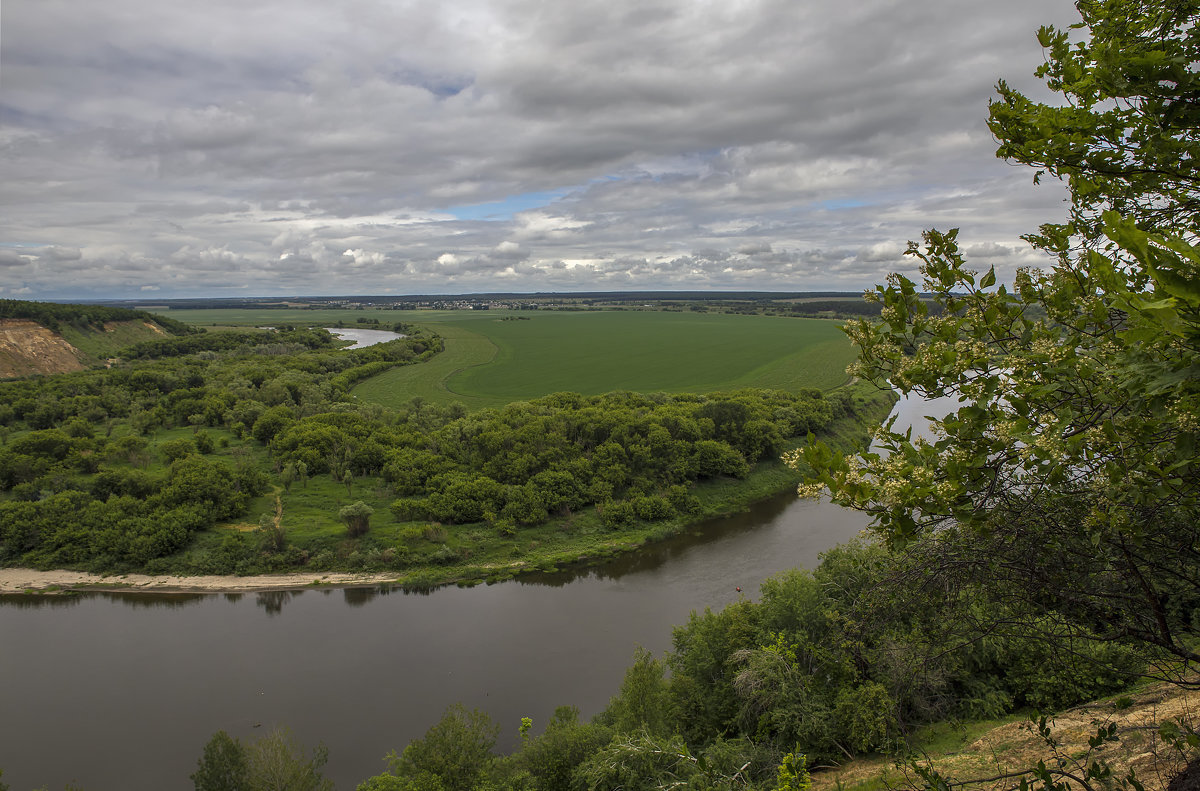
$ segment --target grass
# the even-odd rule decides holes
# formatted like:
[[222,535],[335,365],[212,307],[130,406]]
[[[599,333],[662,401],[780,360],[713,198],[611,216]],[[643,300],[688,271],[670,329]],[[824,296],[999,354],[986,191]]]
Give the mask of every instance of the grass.
[[268,325],[359,326],[358,319],[379,319],[381,329],[402,321],[431,329],[446,340],[446,350],[424,365],[399,367],[359,384],[353,393],[360,400],[397,408],[417,396],[433,404],[461,403],[469,409],[495,407],[560,391],[596,394],[617,390],[648,392],[706,392],[744,387],[832,389],[846,382],[845,370],[855,352],[834,321],[773,316],[661,311],[413,311],[322,309],[222,309],[177,311],[169,315],[209,329]]
[[[386,329],[399,321],[416,321],[418,313],[413,311],[380,310],[322,309],[260,309],[183,309],[172,311],[161,311],[162,315],[180,321],[208,328],[215,326],[240,327],[296,325],[301,326],[335,326],[340,320],[348,327],[363,326],[374,329],[376,325],[358,325],[357,319],[378,319],[380,329]],[[422,312],[418,314],[423,321],[427,316],[455,315],[455,312]]]
[[103,360],[114,355],[120,350],[137,343],[169,337],[139,321],[110,322],[103,333],[92,329],[82,331],[70,325],[63,325],[61,332],[63,338],[82,353],[95,360]]
[[[997,719],[963,722],[941,721],[920,728],[908,737],[908,751],[926,765],[931,765],[956,785],[969,778],[986,778],[1016,771],[1027,771],[1041,761],[1054,767],[1060,757],[1081,760],[1089,756],[1107,761],[1114,777],[1124,777],[1132,768],[1146,788],[1163,788],[1186,765],[1183,756],[1158,738],[1157,725],[1181,717],[1193,723],[1200,692],[1168,683],[1143,681],[1119,696],[1103,699],[1055,713],[1051,719],[1052,734],[1059,746],[1057,754],[1029,726],[1030,711],[1016,712]],[[813,772],[813,791],[873,791],[877,789],[914,787],[915,777],[884,755],[857,757],[832,770]],[[1087,742],[1101,722],[1117,725],[1117,741],[1092,750]],[[962,786],[981,789],[1017,788],[1018,778],[974,784]],[[1110,788],[1102,782],[1095,787]]]
[[541,312],[527,320],[508,320],[496,311],[483,318],[420,322],[446,338],[446,350],[428,364],[394,369],[359,385],[353,392],[359,399],[397,407],[418,396],[432,403],[460,402],[471,409],[499,406],[560,391],[596,394],[617,390],[644,392],[706,392],[744,387],[831,389],[846,382],[845,370],[855,351],[833,321],[777,317],[642,311],[636,312],[605,311],[570,313]]
[[496,344],[485,335],[470,329],[468,324],[430,324],[444,340],[445,350],[421,365],[398,367],[363,382],[352,391],[359,400],[395,407],[419,397],[430,403],[443,404],[456,401],[471,409],[500,405],[504,400],[452,392],[447,385],[448,380],[466,369],[487,364],[495,358],[498,352]]

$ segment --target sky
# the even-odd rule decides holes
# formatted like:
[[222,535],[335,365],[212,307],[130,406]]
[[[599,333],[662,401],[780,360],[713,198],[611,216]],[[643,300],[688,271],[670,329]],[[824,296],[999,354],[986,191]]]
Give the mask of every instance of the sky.
[[972,267],[1009,278],[1018,266],[1046,264],[1018,237],[1065,216],[1065,189],[1055,181],[1033,186],[1033,170],[999,160],[985,118],[998,79],[1048,100],[1033,71],[1045,58],[1034,36],[1040,24],[1068,25],[1079,19],[1067,0],[474,0],[103,0],[7,0],[0,22],[0,298],[69,299],[626,290],[862,290],[916,266],[903,250],[927,228],[957,228]]

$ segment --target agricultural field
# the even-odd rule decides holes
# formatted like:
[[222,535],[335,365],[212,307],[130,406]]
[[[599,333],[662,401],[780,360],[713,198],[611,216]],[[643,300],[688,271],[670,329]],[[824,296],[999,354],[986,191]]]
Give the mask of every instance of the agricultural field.
[[396,407],[418,397],[432,404],[460,403],[473,410],[563,391],[597,394],[614,390],[645,392],[707,392],[745,387],[796,389],[807,386],[828,390],[847,382],[845,368],[853,360],[853,349],[835,321],[717,313],[649,311],[477,311],[269,310],[176,310],[171,316],[202,326],[306,324],[364,326],[360,320],[378,320],[381,329],[401,320],[431,329],[445,339],[445,351],[423,365],[399,367],[361,383],[352,393],[358,400]]

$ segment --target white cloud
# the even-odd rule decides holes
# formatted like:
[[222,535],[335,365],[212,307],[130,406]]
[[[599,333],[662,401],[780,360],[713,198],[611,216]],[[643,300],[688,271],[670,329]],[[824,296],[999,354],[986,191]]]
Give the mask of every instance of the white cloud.
[[[1063,216],[1061,187],[1031,185],[1032,174],[997,161],[985,123],[987,101],[998,78],[1035,90],[1031,72],[1043,58],[1034,36],[1039,25],[1074,21],[1069,0],[1015,0],[1002,6],[977,0],[930,0],[926,3],[753,0],[729,4],[658,0],[593,0],[557,5],[527,0],[465,0],[453,3],[212,0],[202,6],[122,0],[62,7],[62,0],[5,7],[5,102],[0,148],[6,163],[0,244],[0,265],[41,296],[114,296],[139,290],[149,276],[165,296],[197,295],[224,288],[252,288],[257,293],[354,292],[390,289],[544,289],[550,277],[556,288],[859,288],[881,279],[905,244],[927,227],[954,228],[984,261],[1021,259],[1019,235]],[[447,209],[547,194],[543,207],[484,222],[458,219]]]

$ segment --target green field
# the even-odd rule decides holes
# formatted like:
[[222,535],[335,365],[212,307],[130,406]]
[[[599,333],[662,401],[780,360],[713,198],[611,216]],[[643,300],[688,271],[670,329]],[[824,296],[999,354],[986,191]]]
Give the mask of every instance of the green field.
[[518,312],[327,310],[176,310],[169,316],[202,326],[302,324],[360,326],[357,319],[378,319],[383,329],[400,320],[427,327],[445,338],[445,351],[423,365],[399,367],[361,383],[352,393],[360,400],[396,407],[418,397],[435,404],[459,402],[473,410],[563,391],[597,394],[615,390],[646,392],[704,392],[745,387],[831,389],[848,381],[844,370],[854,357],[853,348],[835,321],[735,314],[654,311]]
[[743,387],[830,389],[846,382],[845,368],[853,358],[852,347],[835,322],[759,316],[657,312],[602,312],[556,313],[542,312],[526,320],[503,320],[503,316],[429,324],[446,339],[446,351],[429,364],[395,369],[365,382],[353,391],[358,398],[394,406],[418,396],[435,403],[458,401],[470,408],[488,407],[562,391],[597,394],[614,390],[682,392],[702,392]]

